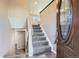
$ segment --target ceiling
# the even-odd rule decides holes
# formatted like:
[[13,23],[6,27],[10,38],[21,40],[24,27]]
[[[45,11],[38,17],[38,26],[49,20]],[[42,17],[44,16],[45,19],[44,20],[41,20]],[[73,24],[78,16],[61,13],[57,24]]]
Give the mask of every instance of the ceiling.
[[30,13],[35,14],[39,14],[39,12],[43,10],[52,0],[29,0],[29,6],[30,10],[29,8],[30,12]]
[[40,11],[44,8],[45,8],[45,6],[49,4],[52,0],[8,0],[8,3],[12,6],[18,6],[28,9],[31,14],[39,14]]

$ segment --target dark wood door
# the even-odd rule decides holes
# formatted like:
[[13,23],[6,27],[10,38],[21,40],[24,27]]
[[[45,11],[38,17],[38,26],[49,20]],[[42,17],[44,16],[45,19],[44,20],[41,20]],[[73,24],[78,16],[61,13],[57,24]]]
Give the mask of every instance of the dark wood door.
[[57,57],[60,58],[75,58],[79,57],[79,0],[71,0],[72,10],[72,22],[71,29],[69,29],[68,35],[66,39],[63,38],[61,28],[60,22],[61,18],[59,17],[61,16],[60,13],[62,12],[60,12],[62,1],[63,0],[59,0],[58,6],[56,7],[58,7],[57,20],[57,29],[58,35],[57,40],[58,38],[57,47]]

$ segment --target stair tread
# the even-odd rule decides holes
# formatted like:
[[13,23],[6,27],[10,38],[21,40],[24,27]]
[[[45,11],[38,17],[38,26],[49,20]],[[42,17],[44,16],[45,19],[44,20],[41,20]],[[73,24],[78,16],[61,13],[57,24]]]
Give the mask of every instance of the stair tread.
[[45,40],[41,40],[39,41],[33,41],[33,46],[34,44],[41,45],[47,45],[48,43],[49,42]]
[[45,36],[33,36],[33,38],[41,38],[39,37],[43,38],[44,37],[45,39]]
[[44,37],[33,37],[33,40],[46,40],[46,37],[42,36]]
[[41,29],[41,27],[31,27],[34,29]]
[[42,32],[34,32],[34,34],[40,34],[44,32]]
[[43,32],[41,31],[32,31],[35,32]]
[[42,32],[35,32],[37,33],[32,33],[35,34],[45,34]]
[[41,30],[41,28],[33,28],[33,30]]
[[33,47],[41,46],[45,46],[49,44],[48,43],[47,41],[41,42],[43,41],[39,42],[33,42]]
[[34,26],[41,26],[39,25],[31,25]]
[[41,31],[37,32],[39,31],[35,32],[32,33],[44,33]]
[[38,43],[43,42],[41,43],[45,42],[49,42],[46,40],[42,40],[44,41],[35,41],[32,43]]
[[41,49],[46,48],[50,48],[50,46],[48,45],[44,45],[46,46],[42,46],[34,47],[35,51],[36,49],[40,49],[43,48]]
[[33,28],[33,31],[43,31],[40,29],[36,29],[34,30]]
[[33,38],[47,38],[44,36],[33,36]]
[[31,36],[44,36],[44,34],[42,33],[40,34],[34,34]]

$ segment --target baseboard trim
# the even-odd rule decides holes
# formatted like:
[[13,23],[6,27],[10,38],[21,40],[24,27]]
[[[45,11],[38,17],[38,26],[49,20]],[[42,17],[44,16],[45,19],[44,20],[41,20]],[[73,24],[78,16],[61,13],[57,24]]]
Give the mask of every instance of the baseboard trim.
[[57,54],[56,51],[52,50],[50,51],[53,52],[55,54]]
[[49,38],[47,34],[41,24],[40,26],[43,32],[47,39],[46,40],[48,41],[49,45],[51,48],[51,52],[55,53],[56,55],[56,51],[53,50],[53,48],[52,43],[51,43]]

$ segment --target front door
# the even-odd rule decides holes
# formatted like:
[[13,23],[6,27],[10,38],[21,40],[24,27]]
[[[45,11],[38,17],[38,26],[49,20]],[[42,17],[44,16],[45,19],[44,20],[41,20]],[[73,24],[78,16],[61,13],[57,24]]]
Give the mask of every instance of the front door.
[[79,57],[79,0],[59,0],[58,6],[56,7],[58,7],[57,20],[57,29],[58,35],[57,40],[58,38],[57,47],[57,57],[60,58],[70,58],[74,57],[72,58]]

